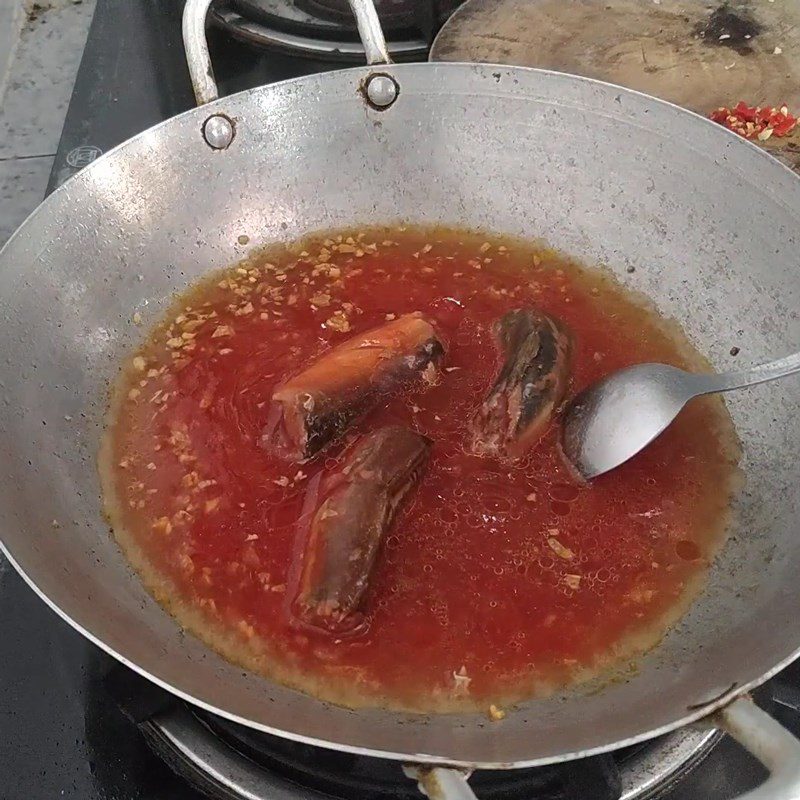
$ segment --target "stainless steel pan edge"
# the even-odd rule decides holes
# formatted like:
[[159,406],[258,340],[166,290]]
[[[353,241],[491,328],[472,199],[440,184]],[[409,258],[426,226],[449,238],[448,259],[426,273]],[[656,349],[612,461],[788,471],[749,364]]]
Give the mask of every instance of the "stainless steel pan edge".
[[[76,512],[79,527],[85,520],[96,520],[96,498],[84,498],[81,505],[64,500],[77,489],[85,495],[96,490],[96,482],[89,480],[102,408],[97,399],[85,401],[97,387],[79,386],[73,396],[68,386],[49,379],[41,387],[35,371],[46,366],[60,379],[69,376],[54,366],[102,368],[104,359],[122,352],[136,333],[120,331],[126,304],[113,301],[120,292],[130,293],[128,300],[148,302],[155,315],[176,285],[190,281],[192,274],[180,275],[181,269],[202,258],[195,275],[211,262],[225,263],[235,256],[235,232],[229,208],[215,208],[225,223],[200,237],[209,239],[189,253],[189,258],[155,279],[148,294],[137,287],[136,268],[140,254],[151,255],[144,240],[133,240],[121,259],[103,238],[111,235],[105,216],[115,223],[153,223],[153,236],[163,235],[156,212],[166,213],[147,193],[142,167],[176,170],[204,157],[212,185],[215,160],[227,155],[210,151],[205,142],[197,145],[207,114],[218,112],[237,123],[242,140],[247,137],[247,122],[269,124],[276,114],[294,102],[319,103],[319,97],[330,99],[332,110],[343,103],[359,102],[355,92],[372,73],[364,69],[257,90],[223,100],[201,113],[194,111],[145,133],[103,158],[60,189],[33,214],[0,255],[0,307],[8,333],[7,361],[17,374],[2,376],[4,391],[12,406],[41,394],[45,402],[30,402],[31,414],[41,414],[62,441],[43,436],[17,411],[5,409],[0,416],[0,428],[4,433],[2,448],[11,476],[2,496],[2,525],[5,550],[13,562],[46,601],[80,631],[128,665],[186,699],[244,724],[306,741],[397,758],[474,766],[527,766],[572,758],[622,746],[666,731],[696,719],[730,700],[730,692],[713,702],[688,711],[677,706],[655,730],[627,719],[636,734],[603,739],[602,732],[588,736],[587,746],[549,753],[542,738],[559,710],[538,703],[509,717],[508,724],[482,729],[474,717],[429,720],[368,712],[357,715],[329,707],[240,675],[192,640],[163,634],[175,626],[137,586],[136,581],[115,562],[114,578],[122,600],[140,608],[144,619],[139,633],[144,642],[121,641],[117,631],[99,621],[97,612],[88,613],[95,596],[114,589],[81,568],[78,562],[94,552],[111,561],[120,556],[96,537],[105,535],[101,525],[90,523],[92,529],[71,552],[64,549],[63,536],[73,533],[71,520],[57,520],[60,527],[51,529],[50,519],[61,515],[61,508]],[[540,113],[545,113],[555,97],[562,108],[593,112],[601,125],[605,106],[632,124],[645,113],[658,112],[666,123],[677,122],[674,132],[697,134],[697,151],[708,156],[713,146],[723,151],[719,161],[738,161],[731,171],[734,183],[761,166],[771,178],[759,197],[786,211],[796,208],[799,197],[792,179],[763,155],[719,131],[685,121],[687,115],[631,93],[587,81],[531,71],[457,65],[448,68],[415,66],[387,69],[411,97],[423,97],[440,83],[444,97],[450,88],[473,104],[494,103],[482,99],[494,83],[501,101],[519,92]],[[65,266],[72,269],[90,244],[101,245],[113,291],[92,300],[81,275],[70,281],[68,268],[55,264],[62,281],[57,287],[43,270],[65,256],[71,257]],[[730,670],[738,679],[735,693],[757,684],[798,654],[788,649],[788,635],[764,648],[754,646],[752,665],[730,664]],[[283,232],[277,226],[261,233],[265,238],[296,235],[307,225],[343,224],[346,216],[340,208],[332,218],[300,217],[280,213],[271,200],[266,209],[288,225]],[[471,215],[464,207],[464,222],[523,233],[531,229],[522,222],[513,223],[514,209],[496,198],[502,213],[493,218],[486,212]],[[25,441],[63,461],[63,470],[34,458],[33,472],[19,471],[19,452],[14,448]],[[72,226],[84,226],[83,251],[59,247],[58,240]],[[278,724],[252,718],[263,713],[265,692],[272,703],[286,703]],[[84,331],[83,352],[77,353],[73,343],[59,341],[56,322],[66,323],[76,338]],[[74,427],[56,424],[64,413],[77,419],[83,409],[91,412],[84,428],[76,434]],[[136,618],[111,605],[104,607],[104,616],[130,625]],[[214,692],[230,682],[246,692],[230,707],[224,692]],[[36,311],[51,340],[40,351],[35,333]],[[386,143],[357,141],[366,146],[365,157],[386,153]],[[67,576],[59,586],[47,560],[65,555],[58,568]],[[712,696],[713,683],[695,686],[694,703]],[[776,333],[771,329],[755,342],[753,358],[766,355],[766,335]],[[393,202],[372,203],[383,219],[389,219]],[[586,242],[581,239],[559,243],[570,252],[579,253]],[[614,252],[588,252],[587,257],[614,263]],[[797,330],[785,325],[777,327],[781,341],[789,341]],[[779,316],[794,307],[796,286],[789,286],[789,296]],[[31,301],[31,281],[38,283],[43,304]],[[360,120],[379,121],[381,113],[363,109]],[[190,681],[185,672],[199,665],[208,669]],[[255,216],[237,222],[253,232],[258,221]],[[792,631],[791,619],[781,613],[776,624]],[[184,230],[173,232],[186,248],[191,232]],[[418,196],[420,187],[409,174],[408,192]],[[21,508],[37,501],[39,505],[26,520]],[[361,196],[353,213],[361,214],[370,207]],[[247,193],[247,210],[264,212]],[[102,196],[96,207],[83,196],[93,192]],[[175,152],[174,140],[185,143],[186,157]],[[565,723],[570,721],[569,698],[563,698]],[[766,400],[780,410],[779,396],[772,392]],[[768,230],[777,237],[783,228],[778,220]],[[392,735],[399,723],[412,736]],[[85,483],[78,485],[70,473],[80,470]],[[575,725],[592,717],[588,712],[572,719]],[[442,213],[453,215],[459,206],[442,206]],[[269,135],[249,144],[272,145]],[[110,312],[100,313],[98,302],[111,304]],[[662,253],[650,253],[644,262],[664,258]],[[459,178],[464,178],[463,165],[452,165]],[[435,222],[435,212],[423,211],[423,218]],[[701,339],[704,319],[692,332]],[[667,671],[677,669],[677,661],[666,660]],[[437,107],[453,121],[453,109]],[[588,698],[581,709],[591,712],[592,701]],[[538,224],[533,230],[547,232],[548,224]],[[796,444],[795,432],[789,431],[790,446]],[[405,742],[402,748],[392,748],[390,742]],[[686,253],[693,252],[695,242],[687,243]],[[443,176],[434,175],[434,190]],[[190,229],[193,217],[181,221]],[[621,711],[611,702],[608,712]],[[103,637],[89,632],[103,629]],[[721,351],[711,353],[720,362]],[[182,650],[176,660],[175,646]],[[25,502],[15,503],[15,495]]]

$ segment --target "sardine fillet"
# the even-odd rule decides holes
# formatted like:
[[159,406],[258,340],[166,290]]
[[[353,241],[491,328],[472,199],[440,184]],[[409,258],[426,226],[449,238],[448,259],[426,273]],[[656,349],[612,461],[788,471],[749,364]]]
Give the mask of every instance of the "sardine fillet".
[[366,435],[359,440],[341,465],[323,479],[317,504],[312,516],[302,559],[302,565],[294,609],[295,615],[305,623],[333,632],[346,630],[357,624],[356,614],[360,609],[377,557],[382,540],[391,526],[400,505],[419,480],[427,462],[431,446],[430,439],[401,426],[388,426]]
[[303,371],[276,388],[272,397],[273,405],[264,439],[265,445],[294,460],[304,460],[313,456],[343,432],[351,422],[375,405],[382,396],[419,378],[435,381],[438,366],[445,352],[445,343],[431,323],[419,312],[404,315],[384,325],[353,337],[325,354]]
[[506,313],[494,325],[495,340],[503,361],[496,380],[470,426],[470,450],[476,454],[515,459],[522,456],[539,441],[564,398],[570,383],[573,345],[571,333],[562,322],[534,309],[518,309]]

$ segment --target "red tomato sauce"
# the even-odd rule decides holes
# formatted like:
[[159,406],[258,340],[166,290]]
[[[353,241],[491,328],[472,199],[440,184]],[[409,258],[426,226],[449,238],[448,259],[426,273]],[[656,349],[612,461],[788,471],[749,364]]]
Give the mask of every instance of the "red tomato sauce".
[[[572,392],[618,368],[645,360],[704,368],[680,332],[599,270],[587,270],[552,252],[527,244],[455,231],[397,229],[324,236],[261,252],[183,295],[123,370],[100,463],[108,512],[117,537],[147,585],[182,623],[233,661],[323,698],[354,706],[375,704],[427,711],[510,703],[607,670],[654,644],[700,588],[705,570],[723,538],[736,465],[735,437],[725,408],[718,400],[694,402],[652,447],[628,464],[588,486],[577,483],[559,451],[557,422],[526,458],[513,465],[465,453],[466,426],[493,382],[499,362],[491,334],[491,323],[509,309],[533,305],[566,322],[576,338]],[[428,468],[382,545],[363,608],[367,622],[357,635],[342,640],[293,625],[289,611],[300,516],[306,491],[319,472],[333,468],[343,447],[363,431],[399,421],[434,440]],[[386,399],[319,456],[303,464],[289,464],[268,453],[261,441],[273,388],[334,345],[397,314],[425,312],[449,342],[440,382],[431,388],[415,387]]]

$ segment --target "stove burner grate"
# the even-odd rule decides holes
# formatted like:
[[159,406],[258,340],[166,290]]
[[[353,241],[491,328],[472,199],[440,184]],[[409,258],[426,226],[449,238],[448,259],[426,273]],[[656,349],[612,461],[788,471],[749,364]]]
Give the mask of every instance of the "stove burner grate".
[[[405,776],[400,762],[326,749],[261,733],[182,705],[155,715],[140,726],[152,748],[180,775],[213,800],[310,800],[363,798],[367,800],[419,800],[422,796],[413,781]],[[469,781],[480,800],[520,800],[535,797],[544,800],[575,800],[590,796],[595,800],[655,800],[704,759],[720,736],[716,732],[684,731],[613,753],[541,768],[513,770],[478,770]]]
[[[345,61],[363,61],[364,53],[347,0],[225,0],[212,6],[211,19],[233,37],[258,46],[310,57],[325,57]],[[377,0],[376,4],[390,53],[396,60],[425,59],[435,34],[463,0]]]

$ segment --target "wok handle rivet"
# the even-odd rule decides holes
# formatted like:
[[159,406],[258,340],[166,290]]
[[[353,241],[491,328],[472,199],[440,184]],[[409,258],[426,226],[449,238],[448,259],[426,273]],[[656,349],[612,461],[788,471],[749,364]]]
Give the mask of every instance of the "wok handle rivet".
[[231,120],[223,114],[216,114],[209,117],[204,123],[202,129],[203,135],[206,142],[211,148],[218,150],[226,149],[231,143],[235,134],[235,129]]
[[381,73],[368,76],[365,87],[365,92],[368,102],[376,109],[385,109],[392,105],[396,100],[399,94],[399,87],[396,81],[391,76]]

